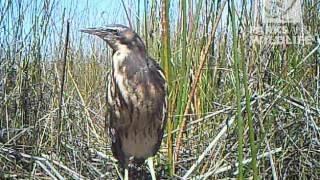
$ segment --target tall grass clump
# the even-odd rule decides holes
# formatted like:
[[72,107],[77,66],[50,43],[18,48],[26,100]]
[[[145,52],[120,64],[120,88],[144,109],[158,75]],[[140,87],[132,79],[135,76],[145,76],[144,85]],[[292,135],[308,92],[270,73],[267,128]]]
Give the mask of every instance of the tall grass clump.
[[241,108],[241,102],[240,81],[240,61],[238,47],[238,37],[236,24],[235,15],[236,10],[234,1],[231,1],[231,5],[229,1],[229,11],[231,15],[231,19],[232,37],[232,46],[233,58],[234,62],[233,69],[235,76],[235,85],[236,103],[237,115],[236,115],[238,134],[238,154],[239,174],[238,179],[242,180],[243,178],[243,149],[243,141],[244,139],[243,134],[244,128],[242,115]]

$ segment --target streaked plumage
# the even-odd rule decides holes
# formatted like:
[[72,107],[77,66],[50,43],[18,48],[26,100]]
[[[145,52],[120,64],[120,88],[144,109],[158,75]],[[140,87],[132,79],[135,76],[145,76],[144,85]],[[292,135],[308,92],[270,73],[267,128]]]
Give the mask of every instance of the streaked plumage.
[[110,125],[109,130],[112,140],[112,150],[114,155],[119,161],[122,167],[127,168],[130,157],[134,157],[137,161],[142,162],[147,158],[154,155],[158,150],[160,146],[167,118],[166,105],[166,81],[163,73],[160,67],[153,59],[148,56],[143,42],[139,36],[132,30],[122,25],[112,25],[101,28],[93,28],[81,30],[84,32],[96,35],[105,40],[113,50],[112,66],[112,70],[108,77],[108,87],[107,100],[109,108],[109,117]]

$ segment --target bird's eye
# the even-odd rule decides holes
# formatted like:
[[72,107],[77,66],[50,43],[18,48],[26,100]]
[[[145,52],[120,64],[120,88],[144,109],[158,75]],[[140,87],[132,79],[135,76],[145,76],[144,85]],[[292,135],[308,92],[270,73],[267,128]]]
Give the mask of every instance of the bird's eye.
[[121,34],[119,30],[115,29],[110,29],[109,32],[113,34],[115,36],[120,36],[120,34]]
[[120,36],[120,31],[118,29],[115,33],[116,36]]

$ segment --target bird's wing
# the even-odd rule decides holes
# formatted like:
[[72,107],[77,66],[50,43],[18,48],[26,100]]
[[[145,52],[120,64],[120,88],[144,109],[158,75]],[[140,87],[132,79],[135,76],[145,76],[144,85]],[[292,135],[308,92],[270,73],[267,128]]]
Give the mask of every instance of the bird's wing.
[[162,111],[161,125],[159,130],[158,133],[159,137],[159,141],[157,146],[157,150],[156,151],[159,149],[166,125],[167,121],[167,85],[165,76],[163,71],[157,62],[153,59],[149,57],[148,60],[148,64],[149,68],[152,73],[152,78],[156,81],[154,82],[159,82],[160,85],[164,95],[162,100],[162,109],[159,111]]

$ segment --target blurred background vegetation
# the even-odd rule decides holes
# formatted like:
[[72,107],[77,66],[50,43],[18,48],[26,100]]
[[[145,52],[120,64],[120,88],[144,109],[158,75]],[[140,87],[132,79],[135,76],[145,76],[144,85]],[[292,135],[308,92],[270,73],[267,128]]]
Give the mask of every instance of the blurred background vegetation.
[[[111,153],[105,125],[106,108],[105,104],[106,84],[106,75],[110,67],[111,53],[103,41],[80,33],[79,29],[87,27],[96,27],[115,23],[130,26],[144,39],[150,56],[154,57],[165,70],[169,86],[169,116],[168,125],[161,149],[156,158],[156,168],[159,178],[164,179],[194,178],[201,179],[247,178],[280,179],[320,179],[320,61],[319,35],[320,29],[320,2],[315,0],[301,0],[302,6],[304,30],[312,35],[312,44],[287,44],[273,45],[269,43],[254,41],[253,27],[261,25],[262,10],[261,1],[189,0],[174,1],[162,0],[124,0],[120,1],[86,0],[77,1],[57,0],[1,0],[0,6],[0,178],[35,179],[87,179],[117,179],[116,162]],[[294,25],[286,24],[289,31],[289,36],[294,35]],[[70,22],[70,33],[67,39],[67,26]]]

